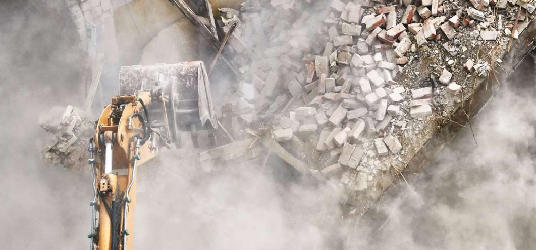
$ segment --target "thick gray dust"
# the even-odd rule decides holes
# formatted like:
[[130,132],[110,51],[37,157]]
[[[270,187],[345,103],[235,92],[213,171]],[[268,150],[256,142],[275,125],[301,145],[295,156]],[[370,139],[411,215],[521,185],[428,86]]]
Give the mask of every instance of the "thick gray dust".
[[368,226],[357,227],[355,237],[348,241],[365,249],[535,249],[535,196],[535,62],[529,58],[497,92],[495,97],[472,122],[473,133],[478,144],[476,145],[469,126],[461,130],[452,143],[444,149],[424,173],[416,176],[405,176],[410,184],[400,181],[398,196],[381,199],[380,211],[374,227]]
[[[507,82],[491,103],[472,125],[478,145],[474,144],[469,127],[465,128],[450,147],[446,149],[424,175],[406,178],[417,178],[394,199],[383,201],[382,211],[388,218],[380,228],[358,226],[352,231],[346,231],[340,207],[341,196],[329,186],[309,183],[297,178],[287,178],[289,174],[257,165],[237,165],[209,173],[204,172],[196,162],[196,155],[189,149],[163,151],[154,162],[141,167],[134,235],[135,249],[357,249],[533,249],[535,243],[535,71],[531,71],[532,77],[520,81],[534,81],[525,85],[515,81]],[[91,189],[91,176],[54,167],[46,167],[40,157],[40,148],[47,139],[38,125],[39,115],[56,105],[82,105],[81,81],[83,54],[78,48],[76,29],[62,1],[0,1],[0,95],[2,124],[0,139],[0,244],[2,249],[82,249],[88,247]],[[521,90],[517,85],[532,86]]]

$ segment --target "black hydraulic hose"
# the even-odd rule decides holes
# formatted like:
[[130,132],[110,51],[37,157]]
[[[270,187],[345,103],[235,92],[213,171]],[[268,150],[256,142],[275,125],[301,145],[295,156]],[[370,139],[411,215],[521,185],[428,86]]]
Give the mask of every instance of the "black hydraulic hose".
[[139,134],[135,136],[138,137],[140,139],[140,143],[143,144],[150,138],[150,129],[147,123],[143,117],[138,113],[136,113],[132,115],[131,118],[137,117],[142,124],[143,135],[144,136],[140,138]]
[[[139,98],[136,100],[139,101],[142,106],[142,108],[144,109],[145,119],[146,117],[146,121],[142,122],[145,123],[144,132],[144,137],[142,138],[140,143],[143,144],[150,138],[150,133],[152,129],[151,128],[149,122],[150,124],[150,119],[148,114],[148,110],[144,103],[143,99]],[[140,117],[141,121],[142,120],[144,119]]]

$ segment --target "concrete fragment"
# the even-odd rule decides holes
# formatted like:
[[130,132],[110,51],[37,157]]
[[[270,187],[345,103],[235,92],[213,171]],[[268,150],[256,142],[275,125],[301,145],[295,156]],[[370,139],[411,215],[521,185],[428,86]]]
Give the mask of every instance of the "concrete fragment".
[[415,35],[422,29],[423,25],[422,23],[410,23],[412,24],[408,24],[408,30]]
[[410,112],[411,116],[416,118],[428,116],[432,114],[432,108],[428,105],[420,105],[422,106],[412,107],[411,108]]
[[362,10],[361,11],[361,6],[357,5],[353,5],[347,8],[349,13],[348,14],[347,21],[351,23],[356,23],[357,25],[360,21]]
[[[435,38],[436,38],[436,29],[434,25],[434,22],[429,19],[425,21],[422,29],[423,35],[427,40],[431,40]],[[419,32],[418,33],[419,35]]]
[[397,46],[395,50],[394,50],[398,57],[403,57],[410,47],[412,43],[410,39],[407,37],[405,37]]
[[[357,36],[359,36],[361,32],[361,26],[356,24],[343,23],[342,26],[342,33],[346,35]],[[352,45],[352,42],[351,43]]]
[[483,12],[473,8],[469,7],[468,6],[467,11],[468,16],[469,16],[475,20],[481,21],[485,21],[485,14]]
[[409,106],[411,107],[415,107],[423,105],[430,105],[432,102],[433,101],[429,98],[425,98],[427,99],[418,99],[412,100],[409,102]]
[[377,121],[383,121],[386,115],[388,103],[388,100],[384,99],[383,98],[380,102],[380,104],[377,110],[376,117]]
[[387,135],[384,139],[384,143],[385,143],[392,153],[396,154],[400,152],[402,148],[401,144],[397,138],[391,135]]
[[349,138],[352,143],[358,143],[361,136],[361,135],[365,129],[365,122],[361,119],[359,119],[353,126],[350,133]]
[[432,87],[423,87],[425,88],[412,89],[411,91],[412,95],[412,99],[418,99],[427,97],[431,97],[433,92]]
[[432,0],[431,11],[432,15],[434,16],[438,16],[438,10],[439,0]]
[[366,102],[368,106],[371,106],[379,101],[379,99],[375,92],[374,92],[372,93],[371,93],[365,96]]
[[385,83],[385,82],[382,76],[375,70],[370,70],[366,75],[369,80],[378,88],[378,87],[382,87]]
[[457,15],[452,16],[449,20],[448,20],[450,24],[453,28],[456,28],[460,25],[459,18]]
[[382,30],[380,27],[375,28],[371,33],[370,33],[365,42],[368,44],[366,45],[372,45],[375,40],[376,39],[378,35]]
[[288,141],[292,139],[293,137],[293,130],[289,128],[285,129],[281,128],[279,129],[273,130],[273,135],[275,140],[278,142]]
[[456,96],[460,90],[461,88],[461,86],[455,83],[452,83],[448,85],[448,90],[449,90],[451,94]]
[[348,138],[348,134],[350,130],[349,128],[344,128],[335,135],[333,140],[336,146],[339,147],[343,146],[346,142]]
[[368,111],[367,108],[363,107],[353,110],[347,112],[347,118],[348,120],[352,120],[357,119],[366,115],[367,115]]
[[411,23],[414,15],[414,13],[416,10],[416,6],[412,5],[408,5],[402,17],[401,22],[403,24],[407,24]]
[[451,73],[445,69],[444,69],[440,77],[439,76],[439,81],[444,84],[446,85],[449,84],[450,81],[452,77],[452,73]]
[[339,0],[333,0],[330,6],[333,9],[339,12],[341,12],[345,10],[346,4]]
[[397,14],[395,10],[394,11],[390,11],[388,14],[386,24],[386,30],[387,30],[391,29],[397,25]]
[[291,94],[294,98],[298,98],[301,97],[304,91],[304,90],[301,84],[294,77],[288,84],[288,89]]
[[332,150],[336,146],[334,142],[334,138],[341,130],[341,128],[337,127],[335,128],[334,128],[326,138],[325,142],[324,143],[327,150]]
[[419,16],[423,19],[426,19],[432,15],[431,11],[425,6],[421,6],[417,8]]
[[344,166],[348,166],[348,163],[352,154],[354,150],[354,146],[352,144],[348,143],[344,143],[343,147],[342,148],[340,156],[338,160],[338,163]]
[[324,56],[315,56],[315,73],[318,75],[316,76],[320,76],[323,74],[329,75],[329,62],[328,57]]
[[397,105],[390,105],[389,107],[388,105],[387,113],[392,116],[394,116],[398,115],[400,111],[400,107]]
[[309,136],[314,134],[317,129],[317,124],[315,123],[311,123],[309,124],[305,124],[300,126],[299,130],[299,134],[303,136]]
[[294,132],[298,131],[299,126],[300,128],[300,123],[290,118],[284,117],[282,117],[279,122],[279,126],[284,129],[291,128]]
[[388,30],[387,29],[386,35],[388,39],[393,40],[397,39],[397,38],[402,32],[406,30],[405,26],[401,23],[398,24],[398,25]]
[[366,29],[369,31],[371,31],[375,29],[386,22],[386,18],[384,14],[381,14],[371,19],[366,22]]
[[334,38],[333,42],[336,47],[344,45],[351,45],[353,44],[353,40],[352,36],[348,35],[342,35]]
[[322,174],[328,177],[333,176],[339,174],[342,170],[342,168],[340,164],[338,163],[336,163],[331,165],[321,170],[321,172]]
[[347,110],[340,105],[334,112],[330,118],[329,119],[330,124],[334,126],[339,126],[343,120],[346,116],[347,112]]
[[375,94],[376,92],[377,97],[381,99],[386,97],[387,95],[386,90],[383,88],[379,88],[375,89]]
[[404,99],[402,95],[398,93],[393,93],[389,95],[389,98],[391,102],[396,103],[400,103]]
[[378,139],[374,139],[374,144],[378,154],[380,157],[389,155],[388,154],[388,149],[385,144],[382,138],[376,138]]
[[319,151],[323,151],[327,150],[325,143],[325,142],[330,134],[331,133],[330,130],[325,129],[321,131],[320,136],[318,142],[316,146],[316,150]]
[[451,40],[455,37],[456,33],[456,32],[449,22],[444,22],[441,26],[441,28],[444,33],[449,40]]
[[472,72],[474,64],[474,62],[470,59],[469,58],[465,64],[464,63],[464,67],[468,72]]
[[379,133],[381,132],[385,132],[387,129],[392,119],[392,116],[390,115],[386,115],[384,119],[380,122],[377,125],[374,129],[375,131]]
[[480,31],[480,35],[481,39],[485,40],[486,41],[496,40],[498,36],[499,32],[497,31],[482,31],[484,30]]
[[295,115],[298,116],[304,117],[313,116],[317,114],[317,112],[316,108],[312,107],[300,107],[295,110]]
[[328,119],[324,112],[323,111],[319,111],[315,116],[316,121],[319,126],[321,127],[325,127],[328,121]]
[[416,35],[416,37],[415,35],[416,41],[418,45],[419,46],[420,46],[426,43],[427,43],[423,30],[422,28]]
[[360,148],[356,147],[355,148],[348,162],[348,167],[353,168],[351,169],[356,169],[360,163],[362,158],[364,154],[364,150]]

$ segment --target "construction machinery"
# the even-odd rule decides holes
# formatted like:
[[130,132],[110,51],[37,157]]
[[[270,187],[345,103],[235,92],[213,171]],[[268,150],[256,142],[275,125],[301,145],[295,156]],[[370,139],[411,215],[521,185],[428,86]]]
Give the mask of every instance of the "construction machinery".
[[112,98],[112,103],[104,108],[96,124],[95,136],[89,140],[89,162],[92,168],[94,197],[91,203],[92,211],[90,241],[90,250],[120,250],[132,249],[133,220],[136,204],[136,192],[137,168],[155,157],[163,146],[170,148],[172,143],[181,148],[181,132],[190,132],[194,147],[198,146],[198,130],[208,130],[210,144],[215,144],[214,131],[218,125],[211,98],[211,93],[206,71],[203,62],[186,62],[172,65],[163,64],[148,66],[137,66],[123,67],[120,71],[119,81],[120,95]]

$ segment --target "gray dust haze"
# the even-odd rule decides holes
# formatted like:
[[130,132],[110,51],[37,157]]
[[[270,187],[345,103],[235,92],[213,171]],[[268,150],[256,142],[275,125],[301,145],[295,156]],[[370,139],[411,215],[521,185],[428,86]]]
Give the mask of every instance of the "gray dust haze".
[[[327,186],[306,182],[281,169],[247,165],[238,165],[208,174],[201,170],[192,151],[187,149],[163,152],[156,162],[142,166],[135,223],[135,249],[212,249],[227,250],[260,249],[535,249],[535,76],[534,65],[529,65],[522,74],[532,76],[527,79],[513,79],[496,92],[496,96],[472,124],[477,146],[468,127],[442,152],[423,175],[407,177],[410,186],[399,185],[399,195],[394,198],[382,199],[380,228],[359,223],[349,231],[345,228],[340,207],[340,196]],[[78,49],[78,35],[63,1],[0,1],[0,95],[0,115],[2,119],[0,161],[0,249],[87,249],[90,216],[91,176],[54,167],[46,167],[40,157],[40,148],[47,139],[38,125],[39,115],[57,105],[82,105],[81,78],[83,67],[77,63],[85,60],[84,53]]]

